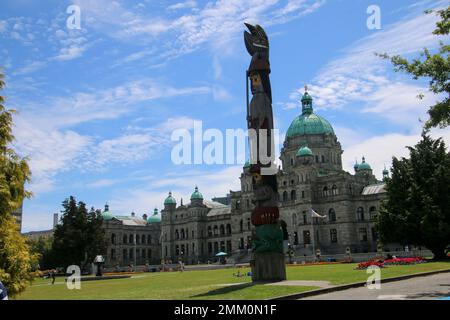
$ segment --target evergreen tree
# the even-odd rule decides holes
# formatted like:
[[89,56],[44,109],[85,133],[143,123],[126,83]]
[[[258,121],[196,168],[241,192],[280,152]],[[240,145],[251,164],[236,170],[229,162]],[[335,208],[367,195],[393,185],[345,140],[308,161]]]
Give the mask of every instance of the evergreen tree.
[[[429,83],[430,91],[436,94],[444,94],[443,99],[434,105],[429,107],[428,113],[430,118],[425,124],[425,128],[438,127],[444,128],[450,124],[450,84],[449,80],[450,72],[450,45],[444,44],[441,40],[440,45],[439,52],[435,54],[431,54],[429,50],[425,48],[420,54],[420,58],[414,59],[410,62],[406,59],[398,55],[391,57],[386,54],[379,55],[386,59],[390,59],[396,71],[403,71],[412,75],[414,79],[425,78],[430,79]],[[448,35],[450,31],[450,6],[437,12],[441,19],[436,25],[437,28],[432,33],[436,35]],[[431,9],[425,12],[429,14],[433,12]],[[421,94],[419,98],[424,97]]]
[[86,206],[83,202],[77,202],[72,195],[68,199],[64,200],[61,222],[55,229],[52,248],[53,252],[52,254],[58,266],[66,267],[70,265],[79,265],[82,269],[91,263],[96,255],[105,254],[106,246],[105,232],[102,226],[102,219],[100,213],[94,210],[88,213]]
[[[13,119],[14,110],[7,109],[4,105],[5,99],[0,94],[0,279],[7,288],[9,295],[13,296],[24,290],[28,282],[31,278],[32,264],[36,261],[36,256],[30,253],[29,247],[26,243],[25,239],[21,234],[15,219],[11,214],[21,206],[24,199],[32,195],[25,190],[25,183],[29,181],[31,173],[26,159],[21,158],[11,147],[14,137],[12,133]],[[4,75],[0,72],[0,91],[5,87]]]
[[426,247],[432,251],[435,259],[444,259],[450,244],[450,156],[442,139],[433,140],[427,130],[423,130],[421,141],[414,147],[408,147],[410,154],[409,159],[404,158],[398,159],[394,157],[391,172],[391,178],[386,179],[386,186],[388,199],[383,204],[378,217],[377,225],[380,236],[382,242],[398,242],[404,245],[408,244]]

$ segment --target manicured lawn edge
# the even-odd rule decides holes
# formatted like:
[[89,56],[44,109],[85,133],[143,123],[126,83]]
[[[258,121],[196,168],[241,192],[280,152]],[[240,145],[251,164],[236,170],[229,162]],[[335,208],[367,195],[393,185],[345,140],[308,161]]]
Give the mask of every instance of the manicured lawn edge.
[[[297,293],[289,295],[282,296],[266,299],[269,300],[295,300],[307,297],[333,292],[341,291],[346,290],[351,288],[362,287],[366,285],[366,281],[362,282],[359,282],[342,285],[337,286],[328,288],[324,288],[320,289]],[[443,270],[438,270],[427,272],[418,273],[400,276],[381,279],[381,283],[385,283],[404,280],[412,278],[419,277],[427,276],[437,274],[450,272],[450,269],[445,269]]]

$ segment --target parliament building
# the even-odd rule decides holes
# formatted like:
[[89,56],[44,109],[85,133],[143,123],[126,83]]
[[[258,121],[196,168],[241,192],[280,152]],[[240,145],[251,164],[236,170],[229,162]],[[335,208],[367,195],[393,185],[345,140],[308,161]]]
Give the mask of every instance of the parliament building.
[[[293,120],[286,134],[280,157],[283,167],[278,169],[277,177],[280,206],[280,218],[286,222],[289,236],[289,247],[293,256],[312,256],[314,247],[322,255],[375,252],[379,245],[374,224],[381,203],[386,196],[383,182],[376,179],[369,164],[364,157],[354,165],[354,172],[350,173],[342,169],[342,148],[331,124],[313,111],[312,97],[306,91],[302,98],[302,113]],[[215,262],[217,253],[224,252],[232,262],[248,261],[251,251],[252,226],[250,219],[253,203],[252,179],[247,161],[240,176],[241,191],[231,191],[227,197],[208,201],[203,198],[200,188],[195,187],[188,204],[177,203],[176,196],[170,192],[164,202],[164,209],[149,217],[123,216],[114,216],[107,207],[103,214],[109,242],[106,265],[121,265],[151,263],[184,261],[189,264]],[[312,218],[311,209],[326,218]],[[385,168],[383,178],[389,174]]]

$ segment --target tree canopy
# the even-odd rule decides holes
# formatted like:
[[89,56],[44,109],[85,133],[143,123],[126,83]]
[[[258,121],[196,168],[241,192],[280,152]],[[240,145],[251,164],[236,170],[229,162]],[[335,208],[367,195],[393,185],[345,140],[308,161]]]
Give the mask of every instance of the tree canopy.
[[92,209],[88,212],[85,203],[76,201],[75,197],[71,196],[62,202],[63,208],[61,220],[61,224],[58,224],[55,230],[52,247],[52,254],[54,261],[57,266],[66,267],[70,265],[77,265],[84,268],[93,261],[96,255],[105,254],[106,246],[105,232],[102,226],[102,219],[100,211]]
[[[15,219],[11,214],[22,206],[23,200],[32,194],[25,190],[25,183],[30,181],[31,173],[26,158],[21,158],[11,147],[11,143],[15,140],[12,131],[14,110],[7,109],[4,104],[5,100],[0,94],[0,279],[7,288],[10,295],[13,296],[24,290],[27,282],[30,278],[30,274],[33,262],[37,256],[30,253],[29,247],[21,234]],[[0,91],[5,87],[4,75],[0,72]]]
[[405,245],[425,246],[432,251],[436,259],[441,259],[446,257],[445,253],[450,244],[450,156],[442,139],[433,140],[426,129],[422,134],[422,139],[413,147],[408,147],[411,157],[398,159],[394,156],[391,171],[391,178],[386,178],[387,200],[382,206],[378,218],[377,225],[380,236],[382,242],[398,242]]
[[[391,57],[386,54],[381,54],[380,56],[387,59],[390,59],[396,72],[403,71],[412,75],[414,79],[425,78],[429,79],[429,87],[430,91],[436,94],[444,94],[444,98],[428,108],[429,119],[425,124],[425,128],[438,127],[443,128],[450,125],[450,84],[449,80],[450,72],[450,45],[444,44],[441,40],[438,52],[433,54],[426,48],[420,53],[420,57],[409,61],[405,58],[399,55]],[[432,33],[438,36],[448,36],[450,29],[450,6],[445,9],[436,11],[441,20],[436,23],[436,28]],[[433,13],[432,9],[425,12],[429,14]],[[419,98],[424,97],[421,94]]]

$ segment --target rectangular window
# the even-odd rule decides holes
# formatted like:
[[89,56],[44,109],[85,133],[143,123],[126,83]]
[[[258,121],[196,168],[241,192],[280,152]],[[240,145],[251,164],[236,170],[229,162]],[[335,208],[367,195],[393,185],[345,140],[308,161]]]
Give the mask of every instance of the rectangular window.
[[116,259],[116,256],[115,249],[111,249],[111,259],[114,260]]
[[337,243],[337,230],[335,229],[330,229],[330,239],[331,243]]
[[311,242],[310,231],[308,230],[304,230],[303,233],[303,242],[306,246],[306,244],[311,244]]
[[209,242],[208,245],[208,253],[211,254],[212,252],[212,243]]
[[360,228],[359,231],[359,238],[361,242],[367,242],[367,229],[365,228]]

